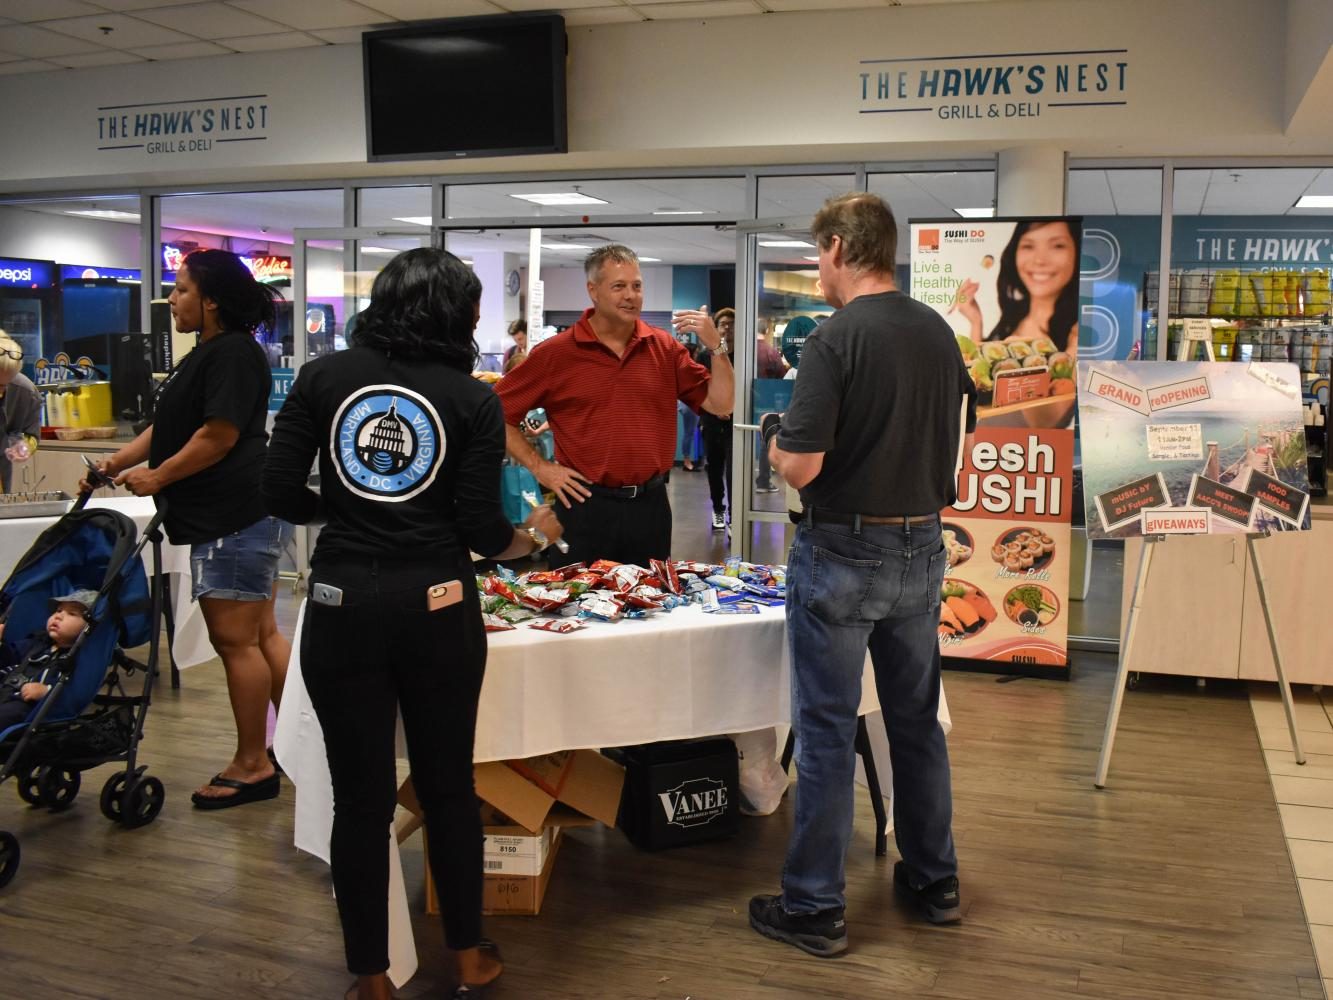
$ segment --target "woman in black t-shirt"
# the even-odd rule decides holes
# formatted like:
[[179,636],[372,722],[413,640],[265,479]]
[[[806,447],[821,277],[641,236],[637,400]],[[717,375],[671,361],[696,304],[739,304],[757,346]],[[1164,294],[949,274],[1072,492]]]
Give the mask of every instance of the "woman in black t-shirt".
[[[354,992],[363,1000],[388,997],[388,837],[396,801],[395,728],[401,711],[415,790],[430,830],[429,863],[440,891],[445,937],[463,983],[476,988],[498,977],[501,966],[481,937],[482,830],[473,780],[472,751],[487,643],[469,550],[498,559],[515,559],[559,537],[562,527],[548,506],[534,511],[523,528],[511,527],[501,506],[501,467],[505,452],[505,427],[500,401],[490,388],[470,376],[478,357],[474,336],[482,285],[465,264],[445,250],[419,247],[396,256],[376,278],[349,349],[314,360],[302,368],[276,420],[263,475],[263,496],[269,510],[296,523],[324,520],[311,561],[310,593],[299,638],[303,679],[323,731],[334,795],[331,862],[348,968],[359,978]],[[318,496],[307,487],[309,469],[317,458],[321,487]]]
[[231,762],[191,797],[197,808],[216,809],[277,797],[280,779],[266,751],[267,708],[280,701],[291,646],[278,630],[273,614],[278,557],[291,539],[292,526],[267,515],[258,491],[266,441],[266,414],[271,378],[266,356],[253,334],[274,324],[276,291],[257,282],[236,254],[212,249],[190,252],[178,272],[169,301],[177,331],[199,333],[199,344],[181,359],[160,391],[153,425],[100,465],[133,495],[161,497],[166,503],[165,530],[173,544],[191,546],[192,596],[199,601],[213,647],[222,659],[237,729],[237,750]]

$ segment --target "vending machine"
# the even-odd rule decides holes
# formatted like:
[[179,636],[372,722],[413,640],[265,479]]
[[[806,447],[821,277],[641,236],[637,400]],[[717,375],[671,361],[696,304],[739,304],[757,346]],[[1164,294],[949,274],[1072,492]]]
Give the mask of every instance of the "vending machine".
[[50,261],[0,257],[0,326],[23,350],[26,366],[30,372],[32,362],[43,354],[47,346],[46,341],[59,327],[60,304],[56,280],[56,264]]

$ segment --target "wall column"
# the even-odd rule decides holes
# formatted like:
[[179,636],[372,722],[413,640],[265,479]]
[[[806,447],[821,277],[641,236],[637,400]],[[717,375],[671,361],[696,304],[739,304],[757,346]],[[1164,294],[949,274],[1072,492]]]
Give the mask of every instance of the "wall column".
[[1000,217],[1025,216],[1056,216],[1065,214],[1065,200],[1067,181],[1067,156],[1064,150],[1048,147],[1029,146],[1002,150],[998,154],[997,171],[997,196],[996,215]]

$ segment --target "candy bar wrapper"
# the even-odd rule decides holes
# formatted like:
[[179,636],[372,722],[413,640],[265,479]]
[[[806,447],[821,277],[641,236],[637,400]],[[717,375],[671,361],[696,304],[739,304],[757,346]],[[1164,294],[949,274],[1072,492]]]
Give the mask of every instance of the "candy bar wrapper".
[[705,613],[728,615],[753,614],[760,614],[760,608],[757,604],[747,601],[738,601],[732,603],[722,604],[717,607],[710,607],[706,605],[704,609]]
[[514,630],[515,626],[505,621],[496,615],[492,614],[483,614],[484,627],[486,632],[497,632]]
[[650,564],[654,573],[662,582],[662,588],[672,594],[678,595],[682,593],[679,575],[675,568],[669,560],[659,560],[653,559]]
[[520,604],[519,596],[509,584],[497,576],[491,576],[486,579],[484,589],[487,594],[503,597],[508,602],[514,604]]
[[622,606],[614,601],[598,597],[585,597],[579,602],[580,616],[606,621],[617,621],[622,615]]
[[559,571],[546,571],[544,572],[534,572],[526,574],[523,578],[524,585],[540,585],[559,584],[565,582],[568,578]]
[[647,576],[647,571],[640,567],[629,564],[623,564],[616,567],[607,573],[607,582],[618,591],[626,592],[632,589],[640,583],[643,577]]
[[723,588],[729,590],[740,590],[744,585],[739,579],[731,576],[719,575],[706,577],[706,583],[714,587]]
[[527,628],[556,633],[565,634],[577,631],[586,627],[584,624],[572,619],[564,618],[560,619],[545,619],[529,622]]
[[747,593],[765,598],[775,599],[784,597],[784,592],[773,587],[763,586],[757,586],[753,584],[743,582],[741,589]]
[[587,569],[601,574],[605,574],[621,565],[620,563],[610,560],[597,560]]

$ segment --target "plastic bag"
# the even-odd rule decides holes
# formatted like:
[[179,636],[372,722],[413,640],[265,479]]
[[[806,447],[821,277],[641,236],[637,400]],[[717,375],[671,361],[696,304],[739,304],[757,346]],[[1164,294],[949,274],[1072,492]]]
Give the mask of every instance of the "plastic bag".
[[777,729],[771,728],[730,735],[736,745],[739,759],[740,810],[743,815],[759,816],[769,815],[777,809],[788,786],[789,778],[777,759]]

